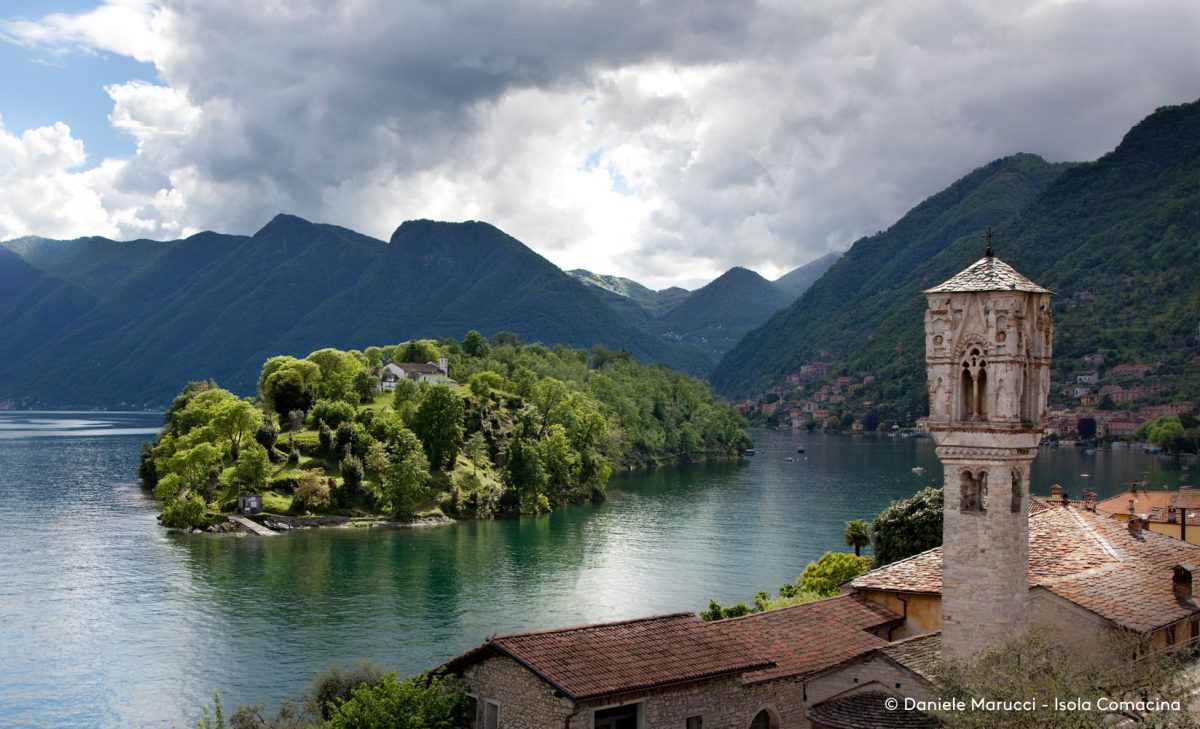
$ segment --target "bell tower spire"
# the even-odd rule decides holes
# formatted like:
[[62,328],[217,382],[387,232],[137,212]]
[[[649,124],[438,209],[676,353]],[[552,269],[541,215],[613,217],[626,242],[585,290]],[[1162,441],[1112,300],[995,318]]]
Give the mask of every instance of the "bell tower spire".
[[1030,469],[1044,426],[1052,346],[1051,292],[1026,278],[993,255],[991,228],[985,234],[988,246],[984,257],[943,283],[924,292],[929,303],[925,316],[927,378],[930,397],[929,427],[944,468],[944,493],[942,623],[944,648],[965,659],[1024,628],[1028,588],[1028,498]]

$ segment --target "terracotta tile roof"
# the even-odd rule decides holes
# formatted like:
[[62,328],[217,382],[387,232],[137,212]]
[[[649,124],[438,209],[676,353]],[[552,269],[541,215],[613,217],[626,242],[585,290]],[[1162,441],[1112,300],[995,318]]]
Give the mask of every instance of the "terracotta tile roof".
[[887,641],[867,631],[903,622],[902,616],[874,603],[849,595],[836,597],[721,621],[713,625],[722,627],[752,644],[776,665],[748,673],[743,678],[744,683],[754,683],[809,674],[837,664],[886,645]]
[[773,663],[760,646],[751,645],[735,632],[719,628],[719,623],[704,622],[690,612],[625,621],[495,636],[478,648],[449,662],[445,668],[458,670],[490,655],[505,655],[515,660],[572,699],[583,700],[770,667]]
[[1106,513],[1124,515],[1130,515],[1129,500],[1134,499],[1134,513],[1147,516],[1150,521],[1162,523],[1174,523],[1177,519],[1177,512],[1171,512],[1172,506],[1176,510],[1182,510],[1188,513],[1187,521],[1188,525],[1200,525],[1200,490],[1190,486],[1183,486],[1177,491],[1125,491],[1097,503],[1097,509]]
[[887,709],[885,702],[893,696],[881,691],[863,691],[855,693],[844,694],[815,705],[806,714],[812,722],[835,729],[921,729],[940,725],[936,718],[915,710]]
[[1008,264],[993,256],[985,256],[943,283],[924,291],[926,293],[980,292],[987,291],[1020,291],[1034,293],[1052,293],[1019,273]]
[[[1199,613],[1200,607],[1175,597],[1172,587],[1172,570],[1177,563],[1200,563],[1200,547],[1145,530],[1137,538],[1129,533],[1127,524],[1104,514],[1061,505],[1032,514],[1029,519],[1029,587],[1041,587],[1125,627],[1140,631],[1151,630]],[[940,547],[862,575],[851,582],[852,589],[903,592],[941,593],[942,551]]]
[[934,680],[934,670],[940,660],[941,648],[941,631],[917,636],[892,643],[880,649],[880,652],[886,655],[898,663],[931,682]]

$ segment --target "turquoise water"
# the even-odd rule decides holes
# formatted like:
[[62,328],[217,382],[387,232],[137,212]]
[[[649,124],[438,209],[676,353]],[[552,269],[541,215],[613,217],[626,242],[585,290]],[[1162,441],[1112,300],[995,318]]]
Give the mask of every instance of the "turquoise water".
[[[315,672],[366,658],[408,674],[430,667],[474,646],[493,633],[703,608],[711,596],[730,603],[794,579],[806,563],[828,549],[839,549],[845,520],[865,517],[941,477],[931,441],[755,431],[760,454],[742,464],[697,465],[615,477],[606,502],[561,509],[548,516],[402,530],[315,530],[272,538],[171,534],[157,526],[155,505],[134,481],[139,447],[161,421],[158,415],[106,413],[60,414],[0,413],[0,661],[0,724],[13,727],[190,727],[215,687],[230,707],[253,701],[271,705],[302,692]],[[1040,452],[1034,468],[1034,492],[1046,494],[1055,481],[1077,496],[1087,485],[1107,496],[1146,473],[1152,485],[1180,485],[1184,475],[1171,460],[1120,450],[1087,456],[1072,448]]]

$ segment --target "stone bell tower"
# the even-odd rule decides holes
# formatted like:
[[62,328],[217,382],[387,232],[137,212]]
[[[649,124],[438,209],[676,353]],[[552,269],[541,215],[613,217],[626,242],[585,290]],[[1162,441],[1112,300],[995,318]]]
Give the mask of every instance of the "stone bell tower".
[[985,257],[940,285],[925,291],[929,304],[925,314],[926,358],[930,405],[929,428],[944,468],[944,494],[942,622],[944,648],[965,659],[1024,628],[1028,589],[1028,498],[1030,469],[1042,434],[1049,385],[1052,341],[1051,292],[1030,281],[993,255],[990,242]]

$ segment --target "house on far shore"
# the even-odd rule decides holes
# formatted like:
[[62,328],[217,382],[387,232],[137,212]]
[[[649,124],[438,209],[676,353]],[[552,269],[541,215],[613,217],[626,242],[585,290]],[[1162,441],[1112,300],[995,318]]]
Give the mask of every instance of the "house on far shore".
[[900,614],[858,598],[846,595],[721,621],[705,622],[689,612],[624,621],[496,636],[443,666],[466,679],[475,703],[473,727],[480,729],[542,729],[650,729],[658,726],[685,729],[779,729],[785,727],[860,727],[864,718],[879,729],[935,726],[934,718],[916,711],[887,711],[887,698],[930,697],[930,684],[922,671],[937,654],[938,636],[923,636],[914,642],[889,642],[892,631],[905,621]]
[[376,370],[376,375],[379,379],[381,391],[393,390],[400,379],[406,379],[433,384],[442,384],[449,381],[448,372],[448,359],[444,356],[439,358],[437,365],[431,362],[421,363],[389,363]]

